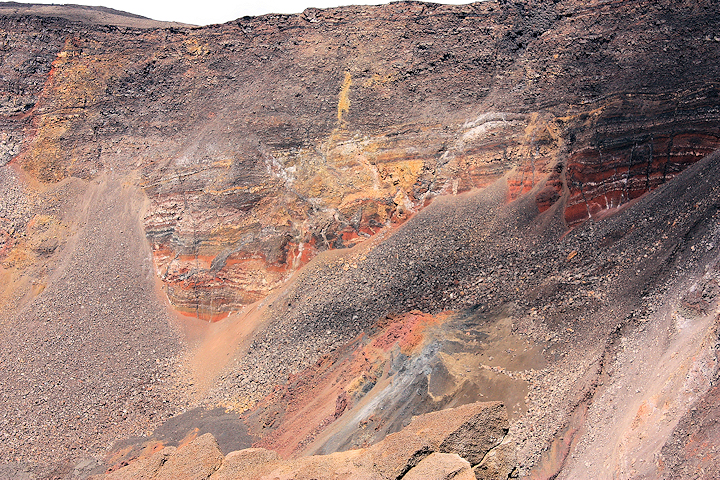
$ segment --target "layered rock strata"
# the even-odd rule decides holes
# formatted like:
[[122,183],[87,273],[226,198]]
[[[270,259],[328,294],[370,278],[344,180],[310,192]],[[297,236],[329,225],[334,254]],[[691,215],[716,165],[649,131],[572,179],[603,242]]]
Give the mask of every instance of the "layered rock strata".
[[482,3],[460,6],[411,3],[308,11],[302,14],[245,18],[218,27],[169,29],[95,26],[61,19],[6,14],[3,18],[4,42],[3,162],[13,159],[42,181],[51,182],[70,176],[92,178],[105,168],[136,172],[150,199],[144,226],[153,248],[156,267],[171,301],[181,312],[216,319],[264,297],[320,251],[351,246],[423,208],[435,196],[483,187],[508,174],[511,200],[533,191],[541,212],[563,198],[566,222],[571,226],[625,204],[664,182],[718,146],[716,5],[702,2]]
[[[456,7],[417,3],[307,11],[300,15],[268,16],[204,28],[148,28],[80,23],[67,18],[14,14],[0,17],[0,66],[1,304],[2,435],[0,476],[80,476],[104,467],[100,456],[116,438],[152,438],[166,418],[191,406],[228,409],[235,438],[298,460],[280,464],[281,474],[312,476],[337,464],[346,473],[383,438],[399,438],[410,417],[490,399],[508,405],[508,435],[477,464],[467,460],[478,478],[507,477],[509,467],[530,478],[670,478],[714,475],[714,415],[717,410],[720,200],[718,137],[718,8],[712,1],[487,2]],[[170,445],[146,444],[155,466],[183,464],[183,452],[211,452],[209,463],[178,471],[208,476],[222,461],[212,440],[199,434],[201,421],[187,412],[171,420],[191,433]],[[183,351],[172,313],[154,291],[156,276],[173,308],[187,314],[223,322],[178,321],[192,342]],[[254,465],[276,461],[268,450],[242,450],[231,458]],[[436,454],[432,468],[466,472],[465,463]]]

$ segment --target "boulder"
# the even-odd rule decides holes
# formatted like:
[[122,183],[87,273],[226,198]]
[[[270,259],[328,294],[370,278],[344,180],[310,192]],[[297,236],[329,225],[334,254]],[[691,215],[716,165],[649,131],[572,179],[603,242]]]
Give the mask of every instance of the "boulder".
[[[253,448],[232,452],[224,458],[214,437],[208,433],[197,438],[181,448],[168,447],[146,458],[140,458],[120,470],[97,478],[117,480],[153,479],[162,480],[222,480],[271,478],[275,480],[351,480],[442,479],[471,480],[476,478],[471,467],[480,463],[489,451],[501,443],[507,431],[508,419],[504,405],[499,402],[479,402],[414,417],[406,428],[388,436],[380,442],[368,448],[323,455],[303,457],[291,460],[281,460],[275,452],[260,448]],[[493,473],[507,470],[513,450],[509,447],[496,455],[488,456],[478,471],[485,478],[492,478]]]
[[399,432],[389,435],[382,441],[370,447],[367,454],[375,469],[383,478],[394,479],[401,477],[407,472],[416,466],[426,457],[435,452],[446,453],[454,453],[465,459],[472,465],[480,463],[488,451],[500,444],[508,430],[508,419],[506,409],[501,402],[478,402],[450,409],[443,410],[414,417],[408,426]]
[[476,465],[473,470],[476,480],[492,480],[509,478],[515,467],[516,463],[516,445],[513,443],[502,443],[487,454],[480,464]]
[[160,469],[154,478],[160,480],[175,480],[179,479],[188,480],[205,480],[211,476],[215,471],[219,469],[223,461],[224,457],[215,439],[211,434],[207,433],[195,439],[183,447],[178,449],[174,454],[170,456]]
[[405,480],[476,480],[475,475],[469,462],[456,454],[441,453],[435,452],[424,459],[408,472],[402,479]]
[[110,473],[106,475],[99,475],[91,477],[91,480],[136,480],[153,479],[160,469],[177,450],[175,447],[166,447],[161,450],[147,457],[141,457],[130,463],[126,466]]
[[[372,465],[367,462],[364,450],[350,450],[345,452],[337,452],[333,454],[303,457],[290,461],[284,462],[261,477],[276,480],[383,480],[381,476],[373,470]],[[243,479],[254,480],[253,477],[243,477]]]
[[263,448],[250,448],[242,450],[231,452],[226,456],[220,468],[210,476],[210,480],[234,480],[240,478],[253,478],[260,475],[264,472],[271,469],[281,461],[277,453]]
[[[447,415],[442,415],[442,410],[436,417],[431,417],[424,421],[430,428],[434,428],[438,422],[443,423],[448,421],[448,417],[457,417],[457,423],[464,420],[462,424],[445,437],[438,450],[444,453],[456,453],[467,460],[473,465],[479,464],[488,452],[501,443],[508,431],[509,425],[506,407],[500,401],[489,405],[485,403],[477,403],[463,406],[449,410]],[[427,414],[431,416],[436,414]]]

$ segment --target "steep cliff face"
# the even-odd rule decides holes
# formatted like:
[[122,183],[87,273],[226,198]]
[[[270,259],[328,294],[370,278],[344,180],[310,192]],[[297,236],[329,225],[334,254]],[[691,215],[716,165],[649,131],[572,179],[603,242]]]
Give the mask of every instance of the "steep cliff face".
[[[715,1],[527,1],[448,6],[411,2],[248,18],[205,28],[158,25],[124,16],[111,25],[72,12],[61,16],[0,10],[0,240],[2,329],[4,359],[24,358],[22,389],[0,389],[7,404],[34,420],[23,424],[19,414],[4,423],[22,434],[5,451],[24,461],[32,454],[33,432],[59,443],[60,457],[76,460],[78,448],[94,453],[115,437],[150,434],[149,428],[188,406],[225,407],[243,413],[240,437],[288,456],[365,447],[406,426],[410,416],[477,401],[500,400],[507,405],[511,420],[506,463],[530,478],[580,478],[587,465],[599,462],[608,476],[656,475],[708,467],[704,461],[685,458],[674,438],[691,431],[688,448],[712,429],[709,418],[688,412],[691,405],[715,406],[717,314],[717,182],[720,135],[720,12]],[[57,348],[81,350],[74,368],[105,373],[81,378],[69,370],[47,371],[33,350],[52,359]],[[650,380],[653,363],[668,366],[643,394],[624,403],[616,430],[605,431],[622,392]],[[84,385],[90,390],[72,427],[85,433],[73,442],[57,408],[70,419],[69,399]],[[122,401],[102,393],[112,377],[130,392]],[[138,359],[107,363],[125,343]],[[167,324],[179,325],[189,343],[182,356],[180,334]],[[30,388],[45,375],[53,379],[47,388]],[[656,433],[661,440],[650,446],[641,439]],[[168,357],[184,358],[184,371]],[[138,453],[129,447],[114,460]],[[72,315],[84,319],[73,331]],[[663,428],[651,430],[656,415]]]
[[68,176],[93,177],[106,168],[136,171],[151,200],[145,219],[146,232],[153,245],[155,263],[172,303],[182,311],[205,317],[225,314],[264,297],[320,251],[351,246],[388,225],[401,223],[435,196],[482,187],[509,173],[509,201],[532,190],[541,212],[563,197],[566,222],[571,226],[628,202],[659,185],[718,146],[718,96],[714,6],[710,3],[690,3],[500,4],[491,2],[462,6],[404,3],[371,8],[352,7],[287,16],[269,16],[200,29],[134,30],[128,27],[93,27],[43,19],[3,18],[7,32],[4,69],[19,64],[7,77],[7,157],[24,150],[15,161],[43,181],[57,181]]

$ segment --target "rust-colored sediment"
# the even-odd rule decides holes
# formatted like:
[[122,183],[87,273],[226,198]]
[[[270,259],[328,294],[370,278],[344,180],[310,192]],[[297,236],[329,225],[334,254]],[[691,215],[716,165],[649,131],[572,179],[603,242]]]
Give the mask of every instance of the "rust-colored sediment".
[[569,226],[574,226],[591,217],[596,217],[601,211],[614,209],[639,197],[665,183],[687,167],[710,154],[720,146],[720,136],[688,132],[667,136],[660,136],[651,138],[645,142],[604,150],[589,148],[572,154],[567,161],[567,182],[570,193],[565,212],[565,220]]
[[310,367],[292,376],[286,385],[276,387],[274,392],[260,402],[253,410],[252,418],[256,427],[252,433],[262,438],[255,445],[273,450],[286,457],[299,453],[347,410],[352,409],[353,402],[364,395],[363,388],[378,381],[382,376],[391,351],[398,347],[405,355],[412,355],[422,345],[427,329],[444,322],[449,316],[449,312],[434,316],[418,311],[414,311],[398,317],[386,318],[377,325],[378,332],[369,337],[364,335],[324,356]]

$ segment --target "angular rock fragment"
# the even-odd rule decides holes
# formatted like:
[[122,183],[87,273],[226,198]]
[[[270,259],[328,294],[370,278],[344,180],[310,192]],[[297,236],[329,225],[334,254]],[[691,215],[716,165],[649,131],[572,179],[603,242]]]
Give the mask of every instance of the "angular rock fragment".
[[271,478],[277,480],[305,479],[324,480],[350,479],[354,480],[425,479],[475,479],[472,467],[480,462],[489,450],[500,444],[508,429],[507,411],[501,402],[478,402],[458,407],[416,416],[404,430],[390,435],[372,447],[282,461],[275,452],[260,448],[252,448],[231,452],[224,459],[213,436],[209,433],[197,438],[182,448],[168,447],[146,459],[140,459],[113,473],[96,479],[207,479],[218,480]]
[[221,466],[224,457],[218,446],[216,441],[212,434],[207,433],[197,438],[171,455],[156,474],[155,479],[170,480],[182,479],[187,480],[205,480]]
[[275,465],[281,461],[276,452],[262,448],[250,448],[242,450],[231,452],[226,456],[221,466],[216,472],[211,475],[211,480],[231,480],[239,478],[252,478],[270,469]]
[[351,450],[344,452],[338,452],[328,455],[323,455],[304,457],[291,461],[284,462],[262,476],[256,477],[249,476],[244,478],[252,479],[257,478],[267,478],[275,480],[299,480],[303,479],[326,480],[379,480],[383,479],[371,467],[364,454],[364,450]]
[[459,407],[426,414],[414,417],[408,426],[401,431],[390,435],[381,442],[368,449],[368,454],[372,460],[374,467],[382,477],[392,479],[399,478],[422,461],[426,457],[435,452],[454,453],[469,461],[472,466],[478,464],[489,450],[501,443],[508,429],[508,419],[505,407],[501,402],[478,402]]
[[503,443],[489,451],[481,463],[477,465],[473,468],[474,476],[477,480],[487,480],[504,479],[508,478],[515,467],[516,463],[516,445],[512,443]]
[[154,478],[160,469],[177,450],[176,447],[171,446],[154,453],[148,457],[140,458],[126,466],[118,470],[112,472],[106,475],[99,475],[91,477],[92,480],[98,480],[102,479],[109,480],[133,480],[150,479]]
[[403,480],[475,480],[475,475],[468,461],[455,454],[439,453],[437,452],[430,455],[423,460],[415,467],[410,470],[407,474],[403,476]]
[[[439,452],[450,453],[456,453],[467,460],[473,465],[480,463],[485,455],[502,441],[508,430],[508,422],[507,411],[502,403],[498,402],[481,409],[482,403],[476,403],[452,409],[451,415],[466,419],[460,426],[445,438],[439,448]],[[447,422],[447,417],[438,414],[436,418],[428,419],[429,422]]]

